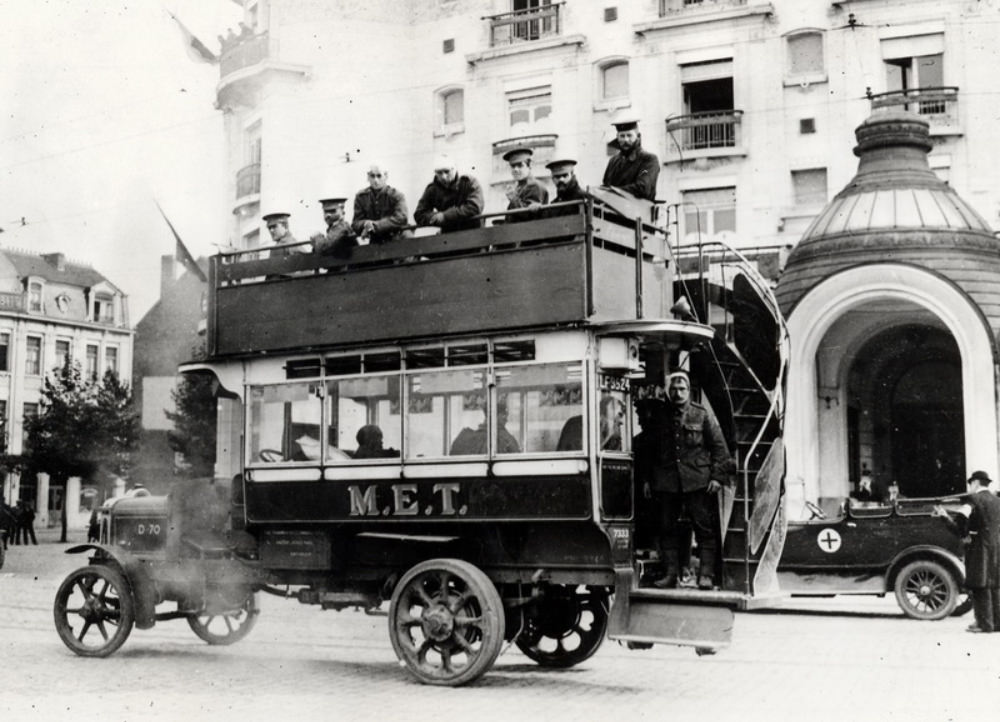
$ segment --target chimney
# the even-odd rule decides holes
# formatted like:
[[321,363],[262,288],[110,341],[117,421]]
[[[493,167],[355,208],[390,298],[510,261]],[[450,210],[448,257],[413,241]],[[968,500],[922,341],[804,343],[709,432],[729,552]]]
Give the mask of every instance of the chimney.
[[55,252],[57,253],[42,254],[42,258],[57,270],[61,272],[65,270],[65,254],[61,252]]
[[175,280],[175,259],[173,255],[169,254],[165,254],[161,256],[161,273],[160,296],[161,300],[166,297]]

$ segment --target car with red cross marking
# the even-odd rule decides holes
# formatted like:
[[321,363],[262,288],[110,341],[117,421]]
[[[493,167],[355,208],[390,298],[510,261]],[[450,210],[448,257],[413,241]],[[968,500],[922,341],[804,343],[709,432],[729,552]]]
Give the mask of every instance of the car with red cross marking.
[[956,496],[939,498],[899,499],[893,502],[865,502],[847,498],[828,511],[813,503],[805,502],[811,517],[804,521],[789,521],[784,548],[777,568],[781,590],[793,596],[875,595],[894,594],[900,607],[907,616],[923,620],[936,620],[967,611],[968,605],[962,600],[965,575],[962,539],[941,519],[930,516],[935,504],[957,508],[960,502]]

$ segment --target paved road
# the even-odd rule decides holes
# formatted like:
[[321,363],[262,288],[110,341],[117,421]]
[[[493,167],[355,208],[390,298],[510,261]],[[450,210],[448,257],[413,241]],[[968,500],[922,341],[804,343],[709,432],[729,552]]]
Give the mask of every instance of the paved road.
[[260,622],[247,639],[232,647],[210,647],[199,641],[182,621],[162,623],[150,631],[135,630],[120,652],[105,660],[78,659],[61,644],[52,624],[51,603],[62,577],[86,559],[62,554],[64,547],[45,534],[39,547],[13,547],[0,574],[0,717],[4,720],[216,720],[407,720],[587,720],[628,718],[632,720],[806,720],[885,720],[928,721],[997,719],[1000,715],[1000,635],[964,634],[969,617],[927,624],[903,618],[891,599],[866,598],[795,603],[780,613],[738,613],[732,646],[714,656],[698,657],[688,648],[659,647],[640,653],[608,642],[591,660],[569,671],[542,671],[512,647],[501,656],[494,670],[474,686],[458,689],[429,688],[414,682],[396,661],[387,637],[385,619],[354,612],[329,612],[264,595]]

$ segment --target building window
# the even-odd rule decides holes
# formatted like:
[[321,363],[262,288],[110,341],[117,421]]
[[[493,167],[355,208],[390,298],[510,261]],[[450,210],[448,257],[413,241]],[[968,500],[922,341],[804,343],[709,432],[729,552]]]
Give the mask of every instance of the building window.
[[2,332],[0,335],[0,371],[10,371],[9,362],[10,333]]
[[506,97],[507,101],[509,124],[513,135],[527,135],[550,132],[552,107],[551,86],[544,86],[508,93]]
[[455,48],[455,41],[453,38],[449,38],[442,41],[442,51],[445,55],[453,52]]
[[464,91],[460,88],[451,88],[437,92],[437,100],[438,127],[444,130],[449,130],[453,132],[460,130],[464,121]]
[[687,191],[682,193],[683,203],[684,239],[698,240],[699,235],[702,239],[711,238],[723,232],[736,232],[736,208],[735,187],[721,188]]
[[28,375],[32,375],[36,376],[41,375],[42,363],[42,338],[35,336],[27,336],[26,341],[25,372]]
[[71,358],[71,344],[69,340],[63,339],[57,339],[55,343],[55,360],[61,369]]
[[824,167],[816,169],[796,170],[791,172],[795,206],[824,205],[827,200],[827,171]]
[[114,309],[112,296],[105,294],[99,294],[95,297],[93,319],[96,323],[114,324]]
[[821,75],[825,73],[823,38],[822,32],[801,32],[787,37],[787,75],[792,76],[812,76]]
[[88,344],[86,347],[86,367],[85,369],[86,377],[91,380],[96,380],[98,372],[98,363],[99,347],[96,345]]
[[606,101],[625,98],[629,97],[629,63],[625,61],[617,61],[603,66],[601,70],[601,99]]
[[105,350],[105,372],[112,372],[117,376],[119,372],[119,368],[118,347],[107,347]]
[[26,449],[28,442],[28,429],[30,421],[38,417],[39,413],[39,403],[27,402],[23,404],[23,412],[22,416],[23,420],[22,439],[22,448]]
[[42,291],[43,287],[40,282],[31,282],[29,285],[29,305],[29,311],[36,312],[40,312],[43,310],[42,301]]

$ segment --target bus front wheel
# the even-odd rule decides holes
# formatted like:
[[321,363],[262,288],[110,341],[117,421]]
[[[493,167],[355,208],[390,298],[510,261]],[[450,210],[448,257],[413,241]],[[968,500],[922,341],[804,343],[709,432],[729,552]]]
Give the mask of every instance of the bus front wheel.
[[417,564],[404,575],[393,591],[388,618],[390,638],[396,655],[422,683],[455,687],[476,680],[490,669],[499,654],[504,638],[504,612],[499,593],[489,578],[478,568],[467,562],[455,559],[434,559]]

